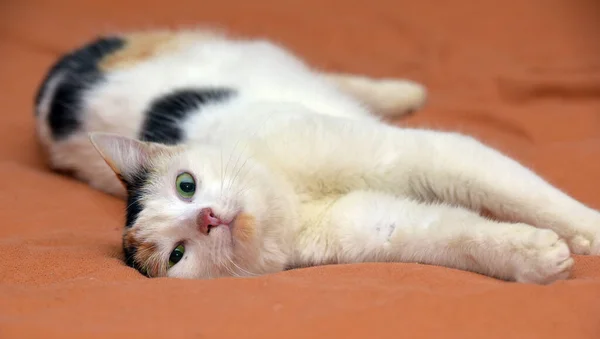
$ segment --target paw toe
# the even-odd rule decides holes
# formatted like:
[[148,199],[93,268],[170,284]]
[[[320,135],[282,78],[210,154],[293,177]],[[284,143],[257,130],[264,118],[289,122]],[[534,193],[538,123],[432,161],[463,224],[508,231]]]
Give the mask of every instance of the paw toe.
[[589,254],[593,255],[598,256],[600,255],[600,231],[599,233],[595,235],[594,239],[591,243],[590,246],[590,250]]
[[569,248],[570,246],[572,252],[576,254],[583,255],[591,254],[590,253],[592,249],[592,244],[590,240],[580,235],[577,235],[569,239]]
[[557,280],[567,279],[569,276],[574,263],[568,244],[551,231],[543,230],[536,233],[532,248],[525,256],[521,272],[517,276],[517,281],[521,282],[543,284],[551,283]]

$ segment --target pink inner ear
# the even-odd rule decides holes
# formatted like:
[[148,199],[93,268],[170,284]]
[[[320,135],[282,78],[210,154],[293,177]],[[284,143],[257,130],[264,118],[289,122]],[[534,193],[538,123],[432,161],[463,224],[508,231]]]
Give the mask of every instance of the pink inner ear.
[[90,139],[95,148],[105,161],[117,175],[122,175],[138,168],[142,165],[146,164],[150,157],[148,145],[144,143],[134,139],[114,134],[100,133],[91,133]]

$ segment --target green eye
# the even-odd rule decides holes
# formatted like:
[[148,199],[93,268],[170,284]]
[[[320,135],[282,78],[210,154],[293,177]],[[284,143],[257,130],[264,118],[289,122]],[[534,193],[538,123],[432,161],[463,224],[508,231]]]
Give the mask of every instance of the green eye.
[[192,175],[186,172],[177,176],[176,181],[176,187],[178,194],[182,197],[187,199],[192,198],[194,194],[196,189],[196,184],[194,179]]
[[169,268],[173,266],[179,262],[182,259],[185,252],[185,248],[184,245],[180,244],[171,252],[169,259]]

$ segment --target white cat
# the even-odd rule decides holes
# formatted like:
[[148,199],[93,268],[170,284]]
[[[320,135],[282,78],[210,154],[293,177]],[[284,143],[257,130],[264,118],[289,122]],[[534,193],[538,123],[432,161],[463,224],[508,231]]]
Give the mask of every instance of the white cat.
[[[472,138],[455,133],[401,128],[382,123],[376,115],[401,115],[419,108],[425,101],[425,88],[407,80],[378,80],[352,75],[328,74],[311,69],[287,51],[267,41],[233,39],[203,31],[162,31],[130,34],[101,39],[60,60],[44,81],[37,102],[38,132],[55,169],[72,171],[75,176],[96,188],[128,199],[123,245],[127,264],[152,277],[206,278],[259,275],[309,265],[382,261],[417,262],[467,270],[518,282],[547,283],[568,277],[573,264],[571,253],[600,255],[600,214],[563,193],[521,165]],[[479,215],[485,211],[504,221],[493,221]]]

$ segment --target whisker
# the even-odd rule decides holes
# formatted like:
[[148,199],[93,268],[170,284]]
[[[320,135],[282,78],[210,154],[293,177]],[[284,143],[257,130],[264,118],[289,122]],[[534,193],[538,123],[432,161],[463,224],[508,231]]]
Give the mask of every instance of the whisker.
[[259,276],[259,274],[256,274],[249,271],[243,268],[236,264],[233,260],[229,259],[229,262],[233,265],[239,270],[243,273],[247,275],[248,276]]
[[[229,165],[231,161],[231,159],[234,153],[237,148],[238,145],[241,140],[242,137],[240,136],[236,142],[233,149],[230,152],[229,158],[226,164],[225,170],[225,174],[226,176],[229,168]],[[222,151],[222,148],[221,149]]]
[[[231,159],[238,147],[243,138],[245,133],[239,133],[241,134],[234,146],[233,150],[231,150],[230,154],[225,170],[225,176],[229,175],[228,174],[229,165],[231,161]],[[272,115],[268,115],[261,124],[257,124],[255,129],[250,135],[246,136],[246,140],[251,140],[259,132],[260,128],[264,127],[268,121],[268,120],[272,118]],[[227,188],[228,191],[233,183],[233,179],[231,179]],[[243,152],[242,152],[238,155],[238,159],[236,161],[236,166],[233,168],[237,167],[237,164]],[[245,143],[243,151],[246,151],[246,147],[248,146],[248,143]]]
[[[250,158],[250,156],[247,156],[246,160],[244,162],[240,167],[235,173],[232,178],[230,182],[230,187],[229,185],[228,190],[231,189],[231,185],[236,184],[238,183],[236,181],[240,173]],[[237,161],[236,163],[236,168],[237,166]],[[238,159],[239,161],[239,156]],[[235,166],[234,169],[235,171]]]
[[241,178],[238,178],[239,180],[238,184],[239,183],[243,182],[245,184],[241,186],[237,193],[239,195],[242,190],[242,188],[244,192],[251,188],[254,183],[255,179],[256,181],[256,177],[254,174],[247,180],[248,173],[252,172],[249,170],[248,172],[247,170]]
[[223,191],[224,172],[223,171],[223,149],[221,146],[220,151],[220,169],[221,173],[220,182],[220,200],[222,199]]

